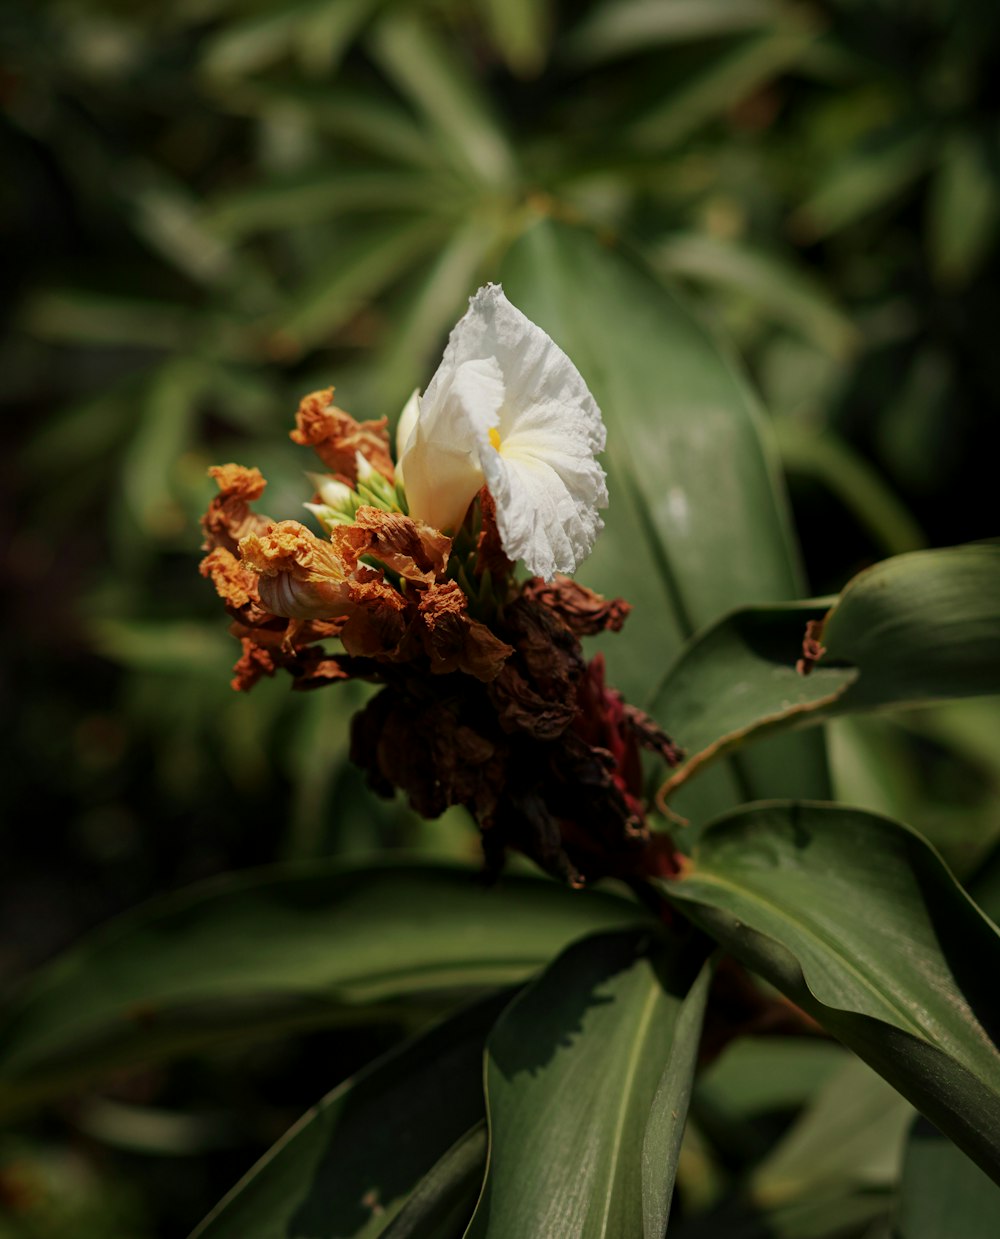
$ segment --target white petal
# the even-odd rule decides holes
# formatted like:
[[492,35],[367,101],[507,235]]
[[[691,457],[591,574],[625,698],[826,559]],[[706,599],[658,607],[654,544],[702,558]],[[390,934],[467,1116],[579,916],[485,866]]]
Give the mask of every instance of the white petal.
[[[440,528],[455,529],[484,477],[496,502],[498,526],[505,551],[513,559],[522,559],[531,571],[549,579],[557,571],[572,572],[590,551],[603,524],[597,510],[608,505],[605,475],[594,457],[605,445],[605,431],[599,410],[576,367],[550,338],[507,300],[499,285],[488,285],[470,299],[469,309],[452,332],[442,362],[420,401],[419,417],[402,454],[411,513]],[[496,449],[491,429],[498,431],[500,447]]]
[[576,411],[574,420],[595,454],[605,447],[605,431],[600,412],[582,377],[572,362],[547,334],[510,303],[499,284],[488,284],[471,298],[469,309],[451,333],[441,366],[428,387],[423,401],[434,400],[436,381],[446,368],[454,369],[464,361],[491,356],[497,360],[506,390],[506,398],[500,421],[501,439],[506,438],[520,419],[534,407],[553,401]]
[[504,397],[503,378],[494,358],[469,359],[451,367],[446,356],[420,403],[420,414],[401,460],[410,515],[444,531],[457,531],[472,499],[483,484],[478,437],[497,424]]
[[483,458],[487,483],[496,503],[497,521],[503,547],[510,558],[522,560],[531,572],[550,581],[556,572],[572,573],[590,552],[603,525],[597,509],[608,505],[604,473],[594,459],[552,449],[535,451],[525,446],[518,450],[503,444],[501,450]]
[[399,474],[399,467],[416,424],[420,410],[420,402],[419,389],[414,389],[403,408],[398,421],[396,431],[396,446],[397,480],[402,480]]

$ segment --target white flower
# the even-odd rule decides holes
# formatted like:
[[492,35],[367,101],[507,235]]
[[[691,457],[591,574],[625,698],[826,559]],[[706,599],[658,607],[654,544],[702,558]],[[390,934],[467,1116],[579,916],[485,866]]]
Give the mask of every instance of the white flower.
[[592,548],[603,523],[597,510],[607,506],[606,475],[594,457],[605,447],[605,431],[599,409],[575,366],[556,344],[507,300],[499,284],[481,288],[452,332],[441,363],[422,398],[408,402],[399,430],[411,425],[399,456],[411,515],[439,529],[456,532],[473,497],[485,482],[494,498],[502,546],[512,560],[523,560],[530,572],[550,580],[557,571],[572,573]]

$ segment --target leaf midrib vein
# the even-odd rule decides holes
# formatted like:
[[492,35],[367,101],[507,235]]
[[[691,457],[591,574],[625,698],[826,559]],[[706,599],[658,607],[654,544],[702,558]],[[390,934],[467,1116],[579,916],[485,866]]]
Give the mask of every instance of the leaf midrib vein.
[[614,1184],[621,1152],[626,1114],[629,1108],[632,1088],[641,1055],[658,997],[658,987],[654,980],[650,987],[632,1046],[624,1079],[622,1092],[614,1129],[609,1162],[608,1187],[605,1197],[603,1214],[599,1233],[602,1238],[607,1235],[608,1223]]

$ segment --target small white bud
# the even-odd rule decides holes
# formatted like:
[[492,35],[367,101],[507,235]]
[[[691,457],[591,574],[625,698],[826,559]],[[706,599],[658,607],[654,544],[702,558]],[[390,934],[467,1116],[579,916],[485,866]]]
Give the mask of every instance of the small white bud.
[[[415,388],[408,399],[400,415],[396,430],[396,461],[401,462],[411,435],[419,417],[420,409],[420,400],[419,389]],[[397,478],[400,465],[397,463]]]
[[[337,509],[351,506],[354,493],[349,486],[329,475],[322,475],[313,473],[306,474],[325,506]],[[305,505],[309,507],[316,505]]]
[[366,483],[375,475],[381,476],[374,468],[363,454],[359,450],[355,454],[355,460],[358,483]]

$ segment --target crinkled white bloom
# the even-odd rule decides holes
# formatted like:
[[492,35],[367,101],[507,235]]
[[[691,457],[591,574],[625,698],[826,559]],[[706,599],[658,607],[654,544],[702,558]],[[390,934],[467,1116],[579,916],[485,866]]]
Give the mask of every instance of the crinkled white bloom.
[[457,530],[472,499],[485,482],[494,498],[502,546],[511,560],[522,560],[531,572],[548,580],[558,571],[572,573],[592,549],[603,522],[598,511],[608,503],[605,474],[595,457],[606,445],[601,413],[576,367],[551,338],[510,303],[499,285],[489,284],[471,298],[469,309],[453,330],[440,365],[423,396],[409,401],[396,437],[410,514],[443,531]]

